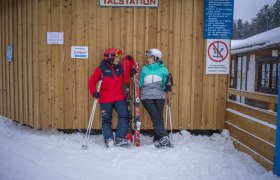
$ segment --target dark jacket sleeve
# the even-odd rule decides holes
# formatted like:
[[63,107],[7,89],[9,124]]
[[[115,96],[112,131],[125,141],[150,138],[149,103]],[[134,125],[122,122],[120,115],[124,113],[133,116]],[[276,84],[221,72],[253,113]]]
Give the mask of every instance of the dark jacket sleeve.
[[96,91],[96,85],[99,80],[102,73],[101,69],[100,68],[96,68],[94,72],[90,78],[88,82],[89,89],[92,96]]

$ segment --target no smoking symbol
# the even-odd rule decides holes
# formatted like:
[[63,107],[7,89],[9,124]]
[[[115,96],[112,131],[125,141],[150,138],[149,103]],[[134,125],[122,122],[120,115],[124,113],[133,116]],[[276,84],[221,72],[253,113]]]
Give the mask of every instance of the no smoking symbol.
[[215,62],[220,62],[226,59],[228,55],[228,48],[226,44],[222,41],[216,41],[212,42],[208,48],[208,54],[209,58]]

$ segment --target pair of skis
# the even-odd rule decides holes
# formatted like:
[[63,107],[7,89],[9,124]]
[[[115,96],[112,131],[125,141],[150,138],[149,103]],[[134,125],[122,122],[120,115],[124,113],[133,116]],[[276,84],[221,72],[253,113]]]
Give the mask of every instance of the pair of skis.
[[[141,125],[140,116],[140,105],[139,84],[139,64],[134,62],[134,60],[132,56],[126,55],[123,58],[124,79],[125,80],[126,92],[126,102],[127,100],[129,115],[130,113],[129,130],[127,136],[127,137],[130,141],[134,143],[134,146],[139,147],[140,145],[140,129]],[[133,82],[133,87],[134,107],[134,113],[133,117],[130,108],[130,103],[132,99],[130,95],[130,73],[132,68],[134,68],[136,72],[136,74],[134,74],[132,78]],[[134,137],[132,131],[134,128]]]

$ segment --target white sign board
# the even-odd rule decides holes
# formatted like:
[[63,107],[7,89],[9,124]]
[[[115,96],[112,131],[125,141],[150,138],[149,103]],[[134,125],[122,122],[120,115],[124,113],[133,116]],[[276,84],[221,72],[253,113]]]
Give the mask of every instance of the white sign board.
[[100,7],[159,7],[159,0],[99,0],[99,3]]
[[278,57],[278,50],[272,50],[272,57]]
[[229,68],[230,48],[230,40],[228,39],[207,39],[206,59],[206,74],[228,74],[229,72]]
[[64,32],[47,32],[47,44],[64,44]]
[[71,58],[82,59],[87,59],[88,57],[88,46],[71,46]]

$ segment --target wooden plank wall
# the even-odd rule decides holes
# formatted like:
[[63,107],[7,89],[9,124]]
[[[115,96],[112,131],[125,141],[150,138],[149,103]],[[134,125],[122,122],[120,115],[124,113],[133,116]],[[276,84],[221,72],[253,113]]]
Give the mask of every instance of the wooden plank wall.
[[276,113],[242,104],[235,101],[228,100],[227,105],[225,126],[229,130],[236,148],[252,156],[253,158],[267,169],[271,171],[273,170],[274,155],[276,134]]
[[[7,117],[36,128],[54,128],[69,129],[86,128],[93,101],[88,91],[87,82],[91,74],[101,61],[104,50],[110,47],[120,48],[124,53],[133,55],[142,67],[146,62],[144,54],[147,48],[158,48],[162,50],[164,62],[174,76],[175,84],[172,101],[173,128],[178,129],[196,129],[203,130],[210,129],[214,130],[224,128],[227,87],[227,75],[205,75],[205,42],[203,38],[203,0],[160,0],[160,8],[99,8],[98,1],[88,0],[0,0],[1,48],[0,75],[0,114]],[[70,58],[70,51],[72,45],[89,47],[89,58],[80,60]],[[47,45],[47,32],[64,32],[64,45]],[[141,110],[142,129],[152,129],[152,124],[147,113],[141,105]],[[13,45],[13,62],[9,64],[6,58],[6,51],[8,43]],[[93,128],[100,128],[100,116],[97,112]]]

